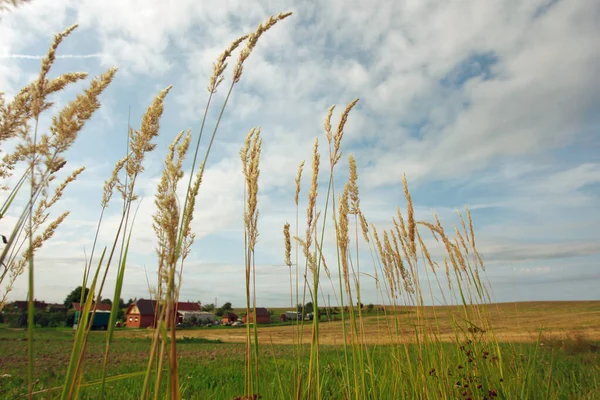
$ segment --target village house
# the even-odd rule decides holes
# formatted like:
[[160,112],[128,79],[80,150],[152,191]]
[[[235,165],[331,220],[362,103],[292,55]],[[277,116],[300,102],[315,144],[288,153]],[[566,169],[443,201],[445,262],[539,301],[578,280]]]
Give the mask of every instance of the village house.
[[238,316],[234,313],[232,312],[228,312],[223,315],[222,320],[223,323],[230,323],[235,322],[238,320]]
[[[261,307],[256,307],[256,323],[260,324],[271,323],[271,317],[269,312],[267,308]],[[248,315],[243,317],[243,322],[247,324],[248,323],[253,323],[255,319],[254,316],[254,310],[252,309]]]
[[[28,301],[26,300],[24,301],[14,301],[13,306],[15,311],[26,312],[27,312],[28,308]],[[45,310],[47,306],[47,303],[40,301],[34,300],[33,303],[34,309],[41,310]]]
[[[139,328],[156,327],[157,318],[156,313],[157,303],[155,300],[143,299],[139,299],[128,307],[126,311],[126,319],[125,323],[128,328]],[[176,313],[174,319],[176,323],[182,322],[185,317],[187,321],[194,315],[198,315],[203,314],[200,303],[188,302],[179,302],[176,307]]]

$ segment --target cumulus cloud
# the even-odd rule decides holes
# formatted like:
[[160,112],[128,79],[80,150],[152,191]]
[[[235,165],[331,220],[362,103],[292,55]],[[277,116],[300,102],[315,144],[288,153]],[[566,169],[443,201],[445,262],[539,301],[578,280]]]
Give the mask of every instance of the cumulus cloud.
[[[136,221],[131,269],[127,276],[125,297],[142,296],[147,291],[146,276],[154,271],[152,219],[154,191],[160,175],[164,152],[175,132],[191,127],[196,135],[208,95],[206,87],[214,59],[230,41],[250,31],[270,14],[291,10],[295,14],[264,36],[248,60],[241,83],[234,90],[213,147],[193,224],[199,236],[182,288],[185,297],[205,299],[227,296],[241,303],[242,267],[242,177],[237,152],[248,129],[260,125],[264,138],[260,188],[260,265],[259,297],[273,304],[287,304],[280,282],[287,282],[287,269],[282,268],[282,223],[295,221],[293,180],[298,164],[306,159],[305,184],[308,178],[313,139],[318,135],[324,170],[328,156],[322,125],[327,108],[336,103],[335,124],[346,103],[361,98],[350,116],[343,145],[344,157],[353,152],[358,162],[363,209],[369,220],[382,228],[389,227],[396,205],[404,205],[401,183],[402,172],[407,174],[420,219],[430,219],[434,209],[445,225],[459,224],[454,210],[469,204],[474,214],[480,252],[489,265],[490,279],[501,285],[516,267],[537,273],[522,273],[524,282],[539,275],[563,277],[549,262],[556,259],[582,269],[598,257],[597,233],[600,177],[597,134],[600,85],[596,77],[600,59],[598,43],[600,7],[592,2],[541,1],[501,2],[380,1],[374,4],[334,1],[318,4],[303,2],[220,2],[218,6],[184,0],[174,5],[160,1],[36,1],[6,15],[0,22],[0,87],[10,95],[39,71],[35,58],[44,54],[52,34],[77,21],[81,27],[59,52],[57,67],[61,71],[71,64],[94,73],[114,64],[120,67],[118,78],[105,97],[106,113],[90,123],[88,135],[72,150],[73,157],[93,168],[74,186],[68,205],[74,213],[52,247],[44,250],[44,265],[37,276],[48,277],[60,270],[61,283],[51,287],[39,284],[39,294],[57,300],[69,286],[77,285],[81,250],[91,246],[97,209],[103,181],[124,149],[123,128],[131,105],[133,127],[159,88],[175,84],[167,100],[157,152],[150,159],[139,188],[144,197]],[[109,243],[118,222],[117,207],[108,214],[100,235],[102,242]],[[336,187],[340,188],[347,176],[345,157],[339,166]],[[226,95],[227,79],[213,100],[218,108]],[[209,115],[207,132],[212,132],[217,115],[217,107]],[[365,298],[375,300],[375,288],[365,285]],[[581,297],[596,298],[597,293],[582,286]],[[541,297],[556,285],[549,278]],[[15,290],[15,296],[25,295],[25,283]],[[513,293],[500,290],[501,299],[512,299]],[[319,206],[323,206],[326,187],[321,189]],[[327,248],[332,245],[332,231],[328,229]],[[231,282],[231,290],[222,289],[222,281]],[[305,205],[306,190],[303,186],[301,207]],[[74,257],[64,260],[65,247]],[[569,281],[574,289],[583,281]]]

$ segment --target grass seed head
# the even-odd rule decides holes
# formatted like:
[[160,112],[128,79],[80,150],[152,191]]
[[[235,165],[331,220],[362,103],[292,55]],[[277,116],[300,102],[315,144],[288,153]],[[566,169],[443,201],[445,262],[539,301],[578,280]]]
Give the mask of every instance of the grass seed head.
[[295,203],[297,207],[299,203],[299,197],[301,186],[301,178],[305,162],[303,161],[299,164],[297,175],[295,179],[296,188],[295,197]]
[[334,148],[332,158],[332,166],[335,166],[341,157],[341,143],[344,133],[344,128],[348,118],[349,113],[359,100],[358,98],[348,104],[341,116],[339,124],[336,132],[333,139],[334,143]]
[[216,93],[217,88],[223,80],[224,78],[223,74],[227,66],[227,60],[231,55],[234,50],[241,44],[241,42],[248,38],[249,35],[244,35],[232,42],[228,48],[223,51],[215,63],[213,63],[213,73],[210,78],[208,87],[208,91],[212,94]]
[[405,173],[403,175],[402,180],[403,184],[404,192],[407,202],[407,222],[409,245],[411,252],[412,257],[416,257],[416,249],[415,234],[416,226],[414,218],[414,211],[411,196],[409,191]]
[[285,263],[288,267],[292,267],[291,254],[291,250],[290,229],[290,224],[286,222],[284,226],[283,233],[284,233],[285,255]]
[[268,20],[258,26],[257,30],[249,35],[246,40],[246,46],[240,53],[238,60],[233,72],[233,82],[236,83],[240,81],[243,69],[243,64],[257,44],[258,40],[262,35],[264,33],[271,28],[278,22],[293,14],[289,12],[287,13],[281,13],[276,16],[270,16]]
[[112,81],[117,71],[117,68],[112,68],[91,81],[89,88],[85,90],[83,94],[79,94],[76,98],[60,111],[59,115],[52,118],[52,123],[50,129],[52,135],[48,145],[54,149],[56,153],[61,153],[67,150],[74,142],[79,132],[87,121],[91,118],[93,114],[100,106],[99,96],[108,86]]
[[312,243],[312,232],[315,221],[314,214],[316,207],[316,202],[318,191],[318,180],[320,159],[320,155],[318,151],[318,140],[316,137],[315,140],[313,149],[312,168],[312,176],[311,185],[308,194],[307,219],[306,244],[307,248],[310,248]]
[[349,194],[350,206],[349,213],[354,215],[358,215],[360,211],[359,202],[359,191],[357,182],[358,178],[356,163],[353,155],[349,155],[349,170],[350,168],[349,177],[349,188],[348,186]]
[[157,145],[151,142],[154,138],[158,137],[160,125],[160,118],[164,110],[164,99],[169,92],[172,86],[168,87],[160,91],[146,111],[142,118],[140,130],[130,130],[130,148],[132,155],[126,165],[127,174],[130,180],[128,191],[131,197],[133,196],[132,191],[135,179],[144,169],[143,162],[146,153],[154,150]]
[[32,112],[34,118],[38,118],[42,110],[43,103],[45,96],[45,83],[47,82],[46,77],[51,67],[55,60],[56,51],[61,42],[75,29],[77,28],[77,25],[72,25],[62,32],[55,35],[52,45],[50,47],[46,57],[42,60],[38,79],[34,89],[33,95]]

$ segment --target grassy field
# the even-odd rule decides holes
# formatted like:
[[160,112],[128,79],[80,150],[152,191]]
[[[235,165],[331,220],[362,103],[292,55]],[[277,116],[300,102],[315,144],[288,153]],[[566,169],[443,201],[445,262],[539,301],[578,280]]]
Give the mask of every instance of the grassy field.
[[[468,362],[469,357],[454,344],[431,344],[444,353],[448,368],[443,375],[440,370],[430,373],[432,389],[461,398],[467,383],[499,393],[500,398],[511,398],[507,393],[515,393],[525,378],[541,384],[528,384],[525,398],[600,399],[600,355],[598,337],[600,326],[600,302],[540,302],[534,303],[500,304],[492,321],[508,340],[501,339],[500,351],[509,381],[488,372],[484,378],[480,370]],[[178,350],[183,399],[232,399],[244,392],[244,329],[234,328],[222,329],[205,328],[178,330]],[[261,393],[264,399],[293,398],[293,369],[297,360],[296,347],[284,344],[294,341],[290,326],[260,327]],[[39,329],[34,334],[36,391],[62,385],[73,341],[74,331],[70,329]],[[27,392],[25,379],[27,335],[24,330],[1,327],[0,335],[0,398],[17,398]],[[147,330],[117,330],[110,357],[109,376],[145,371],[151,339],[145,338]],[[427,362],[420,362],[416,345],[399,346],[410,354],[413,365],[405,365],[402,371],[391,372],[388,353],[399,347],[381,343],[370,345],[378,388],[383,391],[390,385],[396,385],[395,392],[409,397],[412,389],[411,376],[410,368],[427,368]],[[335,379],[343,372],[340,347],[325,344],[321,347],[322,397],[335,399],[339,382]],[[89,341],[83,382],[92,382],[100,377],[100,371],[95,366],[102,361],[106,333],[92,331]],[[144,376],[133,376],[110,384],[111,398],[137,398]],[[340,331],[339,321],[322,324],[323,342],[334,342]],[[367,316],[365,325],[375,332],[382,319],[375,316]],[[524,364],[531,366],[529,378],[510,373]],[[550,329],[537,348],[536,341],[540,322]],[[94,398],[98,389],[96,385],[82,389],[82,398]],[[43,394],[37,398],[52,398],[59,395],[58,391]],[[491,357],[485,360],[492,366],[499,362]],[[303,359],[308,358],[308,346],[304,347]],[[399,383],[385,377],[398,377]],[[458,311],[451,306],[444,311]],[[390,336],[382,333],[381,340]],[[481,389],[482,399],[487,395]],[[438,311],[438,318],[444,323]]]

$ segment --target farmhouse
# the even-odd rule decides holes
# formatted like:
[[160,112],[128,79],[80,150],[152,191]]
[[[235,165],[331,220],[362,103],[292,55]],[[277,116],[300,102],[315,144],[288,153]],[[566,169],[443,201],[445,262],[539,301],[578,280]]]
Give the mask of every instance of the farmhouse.
[[228,312],[223,315],[222,320],[223,323],[228,323],[235,322],[238,320],[238,316],[234,313],[232,312]]
[[[267,308],[260,307],[259,309],[257,306],[256,311],[256,323],[260,324],[269,323],[271,322],[271,317],[269,312]],[[243,317],[243,322],[246,323],[253,323],[255,318],[254,317],[254,310],[250,310],[250,313],[246,316]]]
[[[157,304],[155,300],[140,299],[128,306],[126,313],[126,326],[133,328],[140,328],[155,327],[157,318],[156,313]],[[184,318],[189,319],[193,315],[201,313],[201,307],[199,303],[187,302],[178,302],[176,309],[176,317],[174,318],[175,322],[182,322]]]

